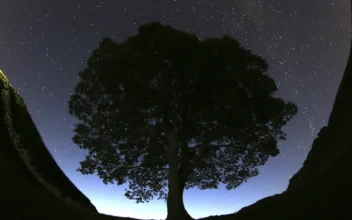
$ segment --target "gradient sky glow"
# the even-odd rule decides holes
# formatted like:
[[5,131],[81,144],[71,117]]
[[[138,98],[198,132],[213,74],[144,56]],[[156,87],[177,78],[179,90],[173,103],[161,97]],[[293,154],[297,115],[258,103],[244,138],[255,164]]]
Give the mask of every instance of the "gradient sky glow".
[[100,212],[120,216],[125,216],[148,219],[161,219],[166,217],[166,204],[162,201],[155,201],[145,204],[138,204],[123,197],[125,186],[106,185],[95,176],[84,176],[76,170],[85,154],[71,141],[75,119],[68,114],[67,102],[77,82],[78,72],[85,68],[88,56],[105,35],[119,42],[136,33],[138,26],[147,22],[158,21],[197,35],[201,38],[218,37],[228,34],[238,40],[244,46],[267,59],[270,66],[269,75],[275,79],[279,88],[277,95],[299,105],[299,113],[293,118],[285,129],[288,135],[286,141],[279,142],[281,153],[260,169],[260,175],[250,180],[232,191],[228,191],[222,186],[217,190],[200,191],[196,189],[185,191],[185,205],[190,214],[195,218],[219,214],[232,213],[264,197],[282,192],[287,187],[289,179],[301,166],[319,129],[326,124],[340,80],[346,64],[350,43],[350,0],[344,0],[161,0],[20,0],[0,0],[0,67],[26,102],[29,111],[41,134],[46,145],[59,165],[72,181],[92,202]]

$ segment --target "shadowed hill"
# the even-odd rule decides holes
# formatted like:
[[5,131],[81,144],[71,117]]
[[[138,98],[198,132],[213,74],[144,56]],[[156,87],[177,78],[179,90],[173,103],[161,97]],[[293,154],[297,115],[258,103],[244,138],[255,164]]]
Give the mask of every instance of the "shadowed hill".
[[118,218],[99,214],[95,208],[87,198],[75,187],[58,166],[45,146],[30,116],[22,99],[12,87],[3,73],[0,70],[0,170],[1,174],[0,189],[1,194],[0,201],[0,208],[1,214],[15,219],[85,219],[130,219],[128,218]]
[[[10,85],[3,73],[0,73],[1,81],[0,87],[1,95],[1,124],[6,126],[1,126],[3,130],[1,143],[5,143],[5,145],[2,144],[1,149],[6,151],[14,150],[17,154],[22,160],[21,164],[24,164],[29,172],[50,192],[64,199],[69,200],[81,207],[88,210],[98,212],[87,198],[75,187],[58,166],[44,144],[40,135],[28,112],[22,99]],[[14,163],[3,166],[9,169],[18,165],[18,163]],[[7,156],[6,153],[0,155]]]

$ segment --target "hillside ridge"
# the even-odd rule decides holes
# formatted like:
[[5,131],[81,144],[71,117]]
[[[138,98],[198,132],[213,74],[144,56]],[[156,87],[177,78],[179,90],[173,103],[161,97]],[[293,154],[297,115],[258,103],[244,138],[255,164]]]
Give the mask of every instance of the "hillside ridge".
[[[0,148],[14,148],[6,150],[15,150],[21,161],[25,166],[27,170],[35,180],[51,194],[56,197],[65,201],[70,204],[82,209],[97,212],[97,210],[89,200],[68,178],[59,167],[48,150],[43,142],[41,137],[27,110],[26,106],[23,100],[9,82],[7,78],[0,69],[0,86],[1,120],[2,124],[1,128],[2,132],[1,140],[1,144]],[[8,164],[7,168],[11,169],[12,165]]]

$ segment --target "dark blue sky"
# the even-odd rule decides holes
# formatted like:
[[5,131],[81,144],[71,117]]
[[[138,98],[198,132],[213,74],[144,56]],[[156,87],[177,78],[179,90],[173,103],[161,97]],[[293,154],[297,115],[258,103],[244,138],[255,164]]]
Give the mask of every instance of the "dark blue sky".
[[24,99],[44,141],[59,165],[73,182],[92,202],[100,212],[116,215],[143,218],[166,218],[166,204],[162,201],[154,201],[148,204],[138,204],[125,198],[124,193],[125,186],[105,185],[96,176],[85,176],[75,171],[85,154],[72,142],[74,118],[69,116],[67,103],[77,81],[78,72],[86,67],[87,57],[105,35],[120,42],[128,36],[135,34],[139,25],[152,21],[159,21],[177,28],[196,34],[201,38],[218,37],[227,34],[239,40],[241,44],[267,59],[270,65],[269,75],[275,79],[279,87],[277,95],[299,105],[299,113],[293,118],[285,129],[288,135],[286,141],[280,142],[281,154],[271,160],[260,169],[260,175],[250,180],[234,190],[228,191],[223,187],[217,190],[190,190],[185,193],[185,205],[190,214],[196,218],[210,215],[231,213],[264,197],[282,192],[287,186],[289,179],[301,166],[319,129],[326,124],[336,92],[347,60],[350,38],[350,0],[191,0],[187,1],[175,0],[52,0],[2,0],[0,4],[0,67]]

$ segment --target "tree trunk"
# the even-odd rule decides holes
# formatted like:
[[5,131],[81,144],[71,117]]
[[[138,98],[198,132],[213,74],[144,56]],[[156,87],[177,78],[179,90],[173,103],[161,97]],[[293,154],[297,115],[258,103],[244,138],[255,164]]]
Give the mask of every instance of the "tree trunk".
[[177,136],[175,131],[174,131],[167,134],[168,148],[168,160],[169,164],[168,183],[168,189],[167,210],[168,212],[166,220],[193,220],[193,218],[189,215],[184,206],[183,199],[183,195],[185,183],[185,179],[182,178],[182,174],[179,170],[179,157],[177,151]]
[[[184,206],[183,200],[184,184],[181,184],[178,177],[174,176],[177,178],[170,178],[169,181],[169,187],[167,203],[167,212],[168,212],[166,220],[193,220],[193,218],[189,215]],[[170,179],[174,179],[171,182]],[[175,174],[178,175],[180,174]]]

